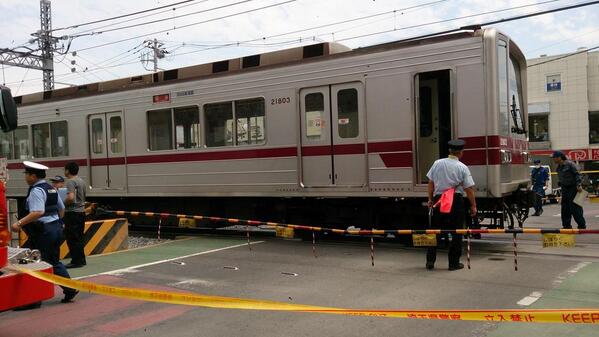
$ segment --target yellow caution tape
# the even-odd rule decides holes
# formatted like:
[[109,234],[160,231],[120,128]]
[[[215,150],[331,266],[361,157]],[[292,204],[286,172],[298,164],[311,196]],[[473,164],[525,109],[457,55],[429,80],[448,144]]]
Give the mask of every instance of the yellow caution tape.
[[269,301],[186,293],[172,292],[110,286],[63,278],[52,274],[34,271],[18,266],[11,266],[15,269],[36,278],[59,285],[93,293],[136,300],[224,309],[260,310],[334,314],[361,316],[446,320],[481,321],[512,322],[547,323],[590,324],[599,324],[599,309],[577,309],[555,310],[549,309],[527,310],[389,310],[347,309],[306,305]]

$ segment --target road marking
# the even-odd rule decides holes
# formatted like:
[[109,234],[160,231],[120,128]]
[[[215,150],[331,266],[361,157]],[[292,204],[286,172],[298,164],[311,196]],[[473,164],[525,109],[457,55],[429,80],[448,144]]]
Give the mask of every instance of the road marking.
[[557,217],[561,216],[561,213],[560,213],[553,215],[553,217]]
[[554,286],[557,286],[561,284],[565,280],[569,277],[581,270],[583,268],[590,264],[592,262],[581,262],[569,270],[557,276],[557,278],[552,282]]
[[519,305],[524,306],[528,306],[532,304],[542,297],[542,292],[533,292],[528,296],[525,297],[516,303]]
[[[105,272],[78,277],[73,279],[81,279],[93,277],[103,275],[118,275],[120,273],[137,272],[135,271],[131,271],[140,268],[154,265],[169,262],[196,256],[208,254],[230,249],[246,246],[249,244],[245,243],[241,244],[215,249],[187,255],[176,257],[174,258],[161,260],[152,262],[129,267]],[[250,244],[256,244],[263,243],[266,241],[255,241]]]

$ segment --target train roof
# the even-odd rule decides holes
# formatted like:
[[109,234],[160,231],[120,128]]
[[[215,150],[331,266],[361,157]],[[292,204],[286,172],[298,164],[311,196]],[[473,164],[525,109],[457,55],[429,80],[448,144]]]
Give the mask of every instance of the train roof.
[[230,75],[276,67],[281,67],[342,57],[347,57],[396,49],[460,39],[479,35],[480,31],[462,32],[418,39],[403,40],[354,49],[335,42],[326,42],[283,50],[202,64],[168,70],[147,74],[93,83],[18,96],[14,98],[18,105],[32,105],[50,101],[70,99],[163,85],[169,85],[174,83]]

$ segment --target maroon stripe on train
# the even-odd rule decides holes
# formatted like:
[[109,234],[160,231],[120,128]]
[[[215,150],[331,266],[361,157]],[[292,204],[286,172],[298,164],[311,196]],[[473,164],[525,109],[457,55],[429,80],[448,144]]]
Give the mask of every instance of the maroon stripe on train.
[[464,164],[469,165],[485,165],[487,164],[486,160],[486,156],[487,150],[485,149],[479,149],[477,150],[467,150],[463,152],[463,157],[460,159]]
[[[74,161],[75,162],[80,166],[87,166],[87,160],[85,159],[71,159],[69,160],[65,160],[43,161],[35,161],[38,163],[46,166],[50,168],[63,168],[66,164]],[[7,166],[8,169],[24,169],[24,165],[20,162],[18,163],[8,163]]]
[[263,158],[286,157],[292,157],[297,155],[297,149],[294,147],[287,147],[283,148],[263,149],[258,149],[234,151],[219,151],[211,152],[189,153],[171,154],[151,155],[127,157],[127,164],[133,164],[157,163],[164,162],[179,162],[200,161],[221,160],[240,159]]
[[99,158],[91,159],[91,165],[94,166],[118,165],[125,165],[126,163],[125,157],[116,157],[114,158]]
[[387,168],[396,168],[400,167],[405,168],[410,168],[413,166],[412,153],[381,153],[379,155],[382,160]]
[[334,154],[337,155],[342,155],[361,154],[365,154],[365,144],[343,144],[341,145],[335,145],[334,148]]
[[406,151],[412,151],[412,140],[403,140],[401,141],[375,142],[368,143],[368,152],[371,153],[387,152]]
[[323,146],[303,146],[301,149],[301,155],[304,156],[320,156],[331,155],[332,153],[331,145],[325,145]]

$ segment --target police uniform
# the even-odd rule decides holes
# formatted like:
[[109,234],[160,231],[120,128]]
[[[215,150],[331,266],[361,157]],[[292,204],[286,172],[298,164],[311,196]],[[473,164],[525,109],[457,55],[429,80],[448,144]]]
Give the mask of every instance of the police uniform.
[[[28,233],[30,244],[28,248],[40,250],[42,260],[52,265],[55,274],[67,278],[71,278],[65,267],[60,261],[60,246],[62,239],[62,222],[58,213],[65,208],[65,207],[56,189],[46,182],[43,178],[48,167],[32,162],[24,161],[25,173],[30,174],[36,174],[37,180],[31,182],[27,195],[21,216],[16,226]],[[74,289],[62,287],[65,297],[62,302],[70,302],[78,292]],[[43,215],[33,222],[26,223],[22,223],[22,219],[31,212],[43,212]]]
[[[427,174],[428,179],[433,182],[434,186],[433,199],[433,205],[437,203],[444,192],[451,189],[455,189],[453,201],[450,213],[441,213],[439,207],[433,208],[433,221],[434,227],[441,229],[460,229],[464,227],[465,217],[465,205],[464,198],[466,195],[464,189],[469,188],[475,185],[468,167],[460,161],[457,157],[451,155],[446,158],[436,160]],[[452,234],[452,238],[448,253],[449,261],[449,270],[463,269],[463,265],[459,262],[462,250],[462,235]],[[427,269],[433,269],[436,258],[436,253],[437,247],[429,247],[427,253],[427,261],[426,265]],[[465,144],[463,140],[458,139],[448,142],[450,149],[457,150],[462,150]]]
[[[538,216],[541,215],[543,211],[542,206],[545,195],[545,186],[549,178],[548,170],[541,166],[540,167],[536,167],[531,171],[532,189],[536,195],[534,208],[536,212],[532,215]],[[539,165],[541,160],[535,160],[535,164]]]

